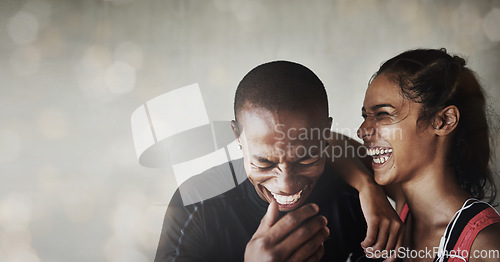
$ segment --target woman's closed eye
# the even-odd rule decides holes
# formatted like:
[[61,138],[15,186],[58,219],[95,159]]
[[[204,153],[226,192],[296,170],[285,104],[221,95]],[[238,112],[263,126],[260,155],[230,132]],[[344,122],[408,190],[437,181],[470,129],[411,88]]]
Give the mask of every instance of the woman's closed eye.
[[391,116],[391,114],[385,111],[380,111],[376,113],[375,116],[377,118],[383,118]]

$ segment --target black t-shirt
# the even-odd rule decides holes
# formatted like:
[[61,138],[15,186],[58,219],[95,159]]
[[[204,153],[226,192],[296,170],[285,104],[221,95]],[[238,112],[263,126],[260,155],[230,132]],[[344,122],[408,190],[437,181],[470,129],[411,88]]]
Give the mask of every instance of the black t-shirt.
[[[236,187],[224,193],[210,199],[193,204],[184,206],[178,189],[174,194],[166,212],[165,217],[155,261],[243,261],[246,245],[254,234],[267,210],[268,203],[260,198],[248,179]],[[324,172],[316,184],[306,203],[316,203],[319,207],[319,213],[327,218],[330,231],[330,238],[324,243],[325,249],[325,255],[322,261],[345,261],[352,252],[351,260],[356,261],[365,254],[360,245],[366,235],[366,225],[359,202],[357,191],[348,185],[329,169],[325,168]],[[280,217],[285,214],[280,212]],[[241,161],[238,166],[242,167]]]

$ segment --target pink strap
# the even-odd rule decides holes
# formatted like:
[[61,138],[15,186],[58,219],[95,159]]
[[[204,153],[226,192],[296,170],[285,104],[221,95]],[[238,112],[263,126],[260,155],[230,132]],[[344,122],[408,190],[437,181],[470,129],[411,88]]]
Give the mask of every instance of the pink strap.
[[409,212],[409,208],[406,202],[402,210],[399,215],[401,220],[402,220],[403,224],[406,220]]
[[[467,250],[470,256],[471,247],[475,239],[480,231],[486,227],[492,224],[500,222],[500,217],[496,211],[492,207],[488,207],[488,208],[484,210],[471,219],[463,230],[454,248],[455,251],[460,250],[460,251]],[[463,260],[456,258],[452,258],[448,261],[451,262],[458,261],[463,262]],[[468,256],[465,260],[469,261]]]

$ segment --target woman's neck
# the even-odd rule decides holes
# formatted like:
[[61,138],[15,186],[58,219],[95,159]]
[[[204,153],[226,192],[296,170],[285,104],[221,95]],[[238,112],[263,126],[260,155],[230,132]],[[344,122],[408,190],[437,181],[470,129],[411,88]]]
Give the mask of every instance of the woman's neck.
[[446,227],[456,211],[460,209],[464,202],[471,196],[461,188],[456,179],[453,169],[443,164],[437,165],[436,164],[427,166],[418,171],[419,174],[414,174],[413,179],[402,184],[403,192],[410,210],[414,226],[420,227],[435,228]]
[[470,196],[460,187],[455,177],[454,171],[447,168],[437,168],[430,165],[414,176],[412,180],[402,183],[402,190],[410,211],[409,218],[407,225],[407,232],[405,238],[405,245],[413,249],[422,250],[439,246],[440,239],[443,234],[449,222],[457,211]]

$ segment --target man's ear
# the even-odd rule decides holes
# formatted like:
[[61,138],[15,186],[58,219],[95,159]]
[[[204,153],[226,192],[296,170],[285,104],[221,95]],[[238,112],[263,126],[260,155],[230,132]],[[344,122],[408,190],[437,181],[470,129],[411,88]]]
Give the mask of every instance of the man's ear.
[[331,130],[332,130],[333,120],[333,118],[332,117],[328,117],[328,123],[329,133],[328,131],[329,137],[327,138],[326,145],[327,147],[333,144],[334,143],[333,138],[333,134]]
[[460,117],[460,113],[458,109],[455,105],[450,105],[440,111],[436,115],[434,119],[433,125],[435,134],[439,136],[444,136],[450,134],[457,126],[459,122]]
[[236,139],[238,143],[240,143],[239,138],[241,134],[240,131],[238,124],[235,120],[232,120],[231,123],[231,127]]

